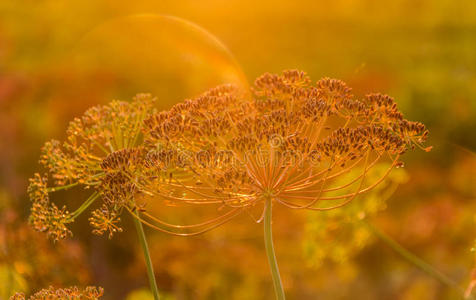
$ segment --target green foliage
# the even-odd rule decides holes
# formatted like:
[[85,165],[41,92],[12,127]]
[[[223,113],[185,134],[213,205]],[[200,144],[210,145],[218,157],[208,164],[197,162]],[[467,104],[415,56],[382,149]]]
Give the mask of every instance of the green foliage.
[[[134,290],[127,295],[126,300],[152,300],[155,298],[154,297],[151,292],[147,289],[136,289],[138,290]],[[161,295],[161,300],[175,300],[176,298],[167,294],[162,292]]]
[[16,292],[21,291],[27,291],[28,287],[26,279],[18,272],[16,271],[14,267],[3,263],[0,267],[0,299],[7,299]]
[[[365,223],[361,221],[365,218],[374,216],[386,208],[386,201],[393,193],[398,185],[408,181],[408,175],[404,169],[399,168],[393,170],[387,177],[382,184],[378,185],[371,191],[354,199],[352,203],[336,210],[325,211],[316,215],[314,211],[308,213],[303,242],[303,249],[304,255],[308,263],[312,267],[318,267],[326,260],[342,263],[351,258],[368,244],[372,241],[372,234]],[[365,180],[368,182],[374,182],[380,178],[390,166],[382,163],[375,166],[367,175]],[[358,169],[349,173],[335,183],[336,186],[344,184],[359,176]],[[346,188],[348,193],[354,192],[356,183]]]

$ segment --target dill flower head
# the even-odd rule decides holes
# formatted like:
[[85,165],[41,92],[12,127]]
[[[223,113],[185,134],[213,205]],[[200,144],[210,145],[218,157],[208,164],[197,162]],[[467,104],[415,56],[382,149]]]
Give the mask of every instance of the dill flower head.
[[[44,289],[32,295],[27,299],[32,300],[89,300],[95,300],[100,299],[103,295],[103,289],[99,287],[100,288],[90,286],[82,290],[76,287],[72,287],[63,289],[55,289],[52,287],[47,288],[49,289]],[[24,293],[17,293],[11,297],[10,296],[10,300],[26,300]]]
[[[71,222],[97,199],[102,198],[104,205],[92,213],[90,220],[96,234],[118,232],[122,230],[117,226],[120,214],[124,206],[134,206],[132,195],[137,192],[131,179],[135,170],[135,164],[139,162],[135,159],[140,151],[132,150],[141,143],[141,134],[143,121],[154,109],[154,100],[149,94],[139,94],[131,102],[113,101],[107,105],[95,106],[86,111],[82,117],[74,119],[68,126],[66,140],[62,143],[55,140],[46,143],[42,150],[40,163],[46,170],[44,175],[37,174],[30,180],[29,195],[32,202],[30,221],[34,228],[39,231],[46,232],[54,241],[70,236],[71,232],[66,225]],[[50,194],[57,191],[69,189],[76,186],[93,190],[92,195],[79,206],[75,211],[71,212],[63,205],[61,209],[50,201]],[[53,186],[47,186],[48,177],[53,181]]]
[[132,102],[112,101],[107,105],[95,106],[86,111],[82,117],[74,119],[68,126],[66,140],[62,143],[54,140],[45,144],[40,162],[47,169],[57,185],[62,186],[76,183],[91,186],[98,184],[98,173],[102,171],[101,166],[102,160],[110,154],[122,149],[133,148],[139,141],[142,122],[148,113],[153,110],[154,99],[148,94],[138,94]]
[[33,203],[29,220],[34,229],[41,232],[46,232],[48,236],[54,240],[63,239],[72,234],[71,232],[66,226],[69,221],[69,217],[70,213],[67,211],[65,205],[60,209],[53,203],[49,199],[48,189],[46,188],[47,178],[42,177],[37,173],[30,180],[30,184],[28,190],[29,197]]
[[[256,80],[251,95],[228,85],[215,88],[194,99],[176,105],[169,111],[157,113],[145,120],[145,145],[152,160],[147,161],[169,181],[164,185],[154,185],[146,180],[138,186],[148,193],[153,194],[173,203],[200,204],[217,204],[230,210],[214,220],[196,225],[210,228],[229,219],[241,211],[264,203],[265,198],[293,209],[328,210],[343,206],[362,194],[372,189],[385,179],[392,168],[401,166],[400,157],[409,149],[417,147],[430,151],[421,144],[426,140],[428,132],[423,124],[406,120],[391,97],[381,94],[370,94],[361,99],[354,96],[343,81],[325,78],[314,84],[303,71],[291,70],[278,75],[266,73]],[[190,226],[173,226],[145,212],[142,222],[165,231],[178,229],[181,233]],[[381,177],[371,182],[365,179],[370,169],[383,160],[390,160],[390,167]],[[340,177],[354,170],[360,170],[355,177],[344,183],[334,184]]]

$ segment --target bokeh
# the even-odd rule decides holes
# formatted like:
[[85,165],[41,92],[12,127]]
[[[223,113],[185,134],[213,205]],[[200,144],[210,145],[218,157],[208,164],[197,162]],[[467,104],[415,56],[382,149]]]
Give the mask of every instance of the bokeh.
[[[32,292],[50,285],[57,287],[96,285],[105,287],[105,299],[149,299],[147,278],[141,251],[133,230],[126,230],[109,240],[91,235],[86,217],[74,223],[72,239],[53,243],[27,225],[30,204],[26,192],[29,177],[37,170],[41,144],[52,138],[63,138],[68,122],[93,105],[106,103],[113,99],[129,100],[138,92],[150,92],[159,98],[157,109],[165,109],[182,100],[196,95],[220,83],[231,82],[245,87],[260,74],[294,68],[305,70],[314,80],[326,76],[345,80],[358,96],[377,91],[392,95],[407,118],[425,123],[430,131],[431,152],[416,151],[405,155],[405,166],[392,174],[384,186],[340,211],[303,213],[277,209],[274,222],[275,244],[288,299],[458,299],[458,293],[418,268],[381,241],[372,228],[377,228],[454,280],[462,290],[471,283],[471,270],[475,267],[476,209],[476,2],[467,0],[326,1],[322,0],[280,1],[128,1],[0,0],[0,299],[6,299],[16,291]],[[243,215],[213,231],[193,238],[174,237],[151,231],[147,232],[159,287],[167,299],[273,299],[273,290],[263,246],[261,228],[249,215]],[[187,211],[176,217],[186,221],[194,212]],[[74,202],[77,195],[65,195],[64,201]],[[133,228],[132,220],[124,219],[124,228]]]

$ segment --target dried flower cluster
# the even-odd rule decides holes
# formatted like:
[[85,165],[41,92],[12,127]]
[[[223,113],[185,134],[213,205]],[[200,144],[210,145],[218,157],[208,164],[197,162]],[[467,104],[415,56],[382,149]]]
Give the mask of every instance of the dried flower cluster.
[[[426,140],[428,132],[423,124],[405,120],[391,97],[380,94],[371,94],[362,99],[356,99],[343,81],[325,78],[313,85],[305,72],[286,71],[281,75],[265,74],[257,79],[251,96],[230,86],[218,87],[195,99],[178,104],[169,111],[157,113],[145,121],[145,146],[156,151],[154,165],[162,172],[169,173],[169,182],[164,185],[145,185],[140,187],[147,192],[177,203],[202,204],[216,204],[230,208],[229,212],[205,224],[211,227],[228,219],[242,210],[262,204],[266,198],[294,209],[327,210],[340,207],[350,202],[357,196],[370,190],[383,181],[392,168],[401,166],[400,157],[409,148],[417,147],[430,151],[420,145]],[[384,175],[373,182],[366,182],[366,175],[371,168],[384,159],[390,160],[391,165]],[[360,169],[361,173],[347,183],[336,186],[331,183],[341,176],[355,169]],[[169,225],[145,213],[144,223],[160,229]],[[352,187],[354,192],[338,194]],[[175,229],[184,230],[179,225]]]
[[[47,288],[49,289],[44,289],[34,294],[27,299],[32,300],[95,300],[100,299],[103,295],[103,289],[94,287],[86,287],[83,291],[76,287],[72,287],[63,289],[55,289],[52,287]],[[24,293],[17,293],[11,297],[10,296],[10,300],[26,300]]]
[[[94,228],[94,233],[101,234],[107,231],[110,236],[121,229],[115,225],[119,221],[119,217],[124,205],[135,205],[127,202],[132,200],[131,194],[136,192],[129,179],[124,168],[128,164],[134,167],[134,161],[127,161],[110,165],[114,158],[122,155],[121,153],[137,146],[141,140],[141,130],[143,121],[149,114],[154,112],[154,99],[148,94],[139,94],[130,102],[113,101],[109,105],[92,107],[81,118],[77,118],[71,122],[67,130],[67,139],[62,143],[54,140],[45,144],[40,161],[47,171],[45,175],[36,174],[30,181],[29,192],[30,198],[33,203],[30,218],[30,222],[36,230],[45,232],[55,241],[66,237],[71,234],[66,225],[71,222],[97,199],[102,198],[105,205],[93,212],[90,221]],[[94,190],[93,194],[81,205],[75,211],[70,212],[64,207],[60,209],[50,201],[49,194],[61,190],[69,189],[79,185],[85,188]],[[47,177],[54,181],[54,187],[47,186]]]
[[62,239],[72,234],[71,232],[66,226],[69,221],[70,214],[64,206],[60,209],[53,203],[49,199],[48,190],[46,186],[47,182],[47,178],[43,178],[38,174],[36,174],[30,181],[28,192],[30,198],[33,202],[31,210],[30,221],[35,229],[41,232],[45,232],[54,240]]
[[[265,74],[257,79],[251,93],[226,85],[215,88],[196,98],[179,103],[167,111],[154,112],[152,98],[144,95],[139,96],[131,103],[113,102],[109,105],[90,109],[83,117],[72,122],[68,130],[68,138],[61,147],[59,142],[47,142],[41,162],[59,187],[47,188],[44,180],[37,174],[32,181],[30,192],[34,205],[31,221],[38,230],[45,231],[54,239],[64,238],[69,232],[64,225],[74,219],[78,213],[69,213],[65,208],[59,209],[48,201],[48,192],[80,184],[95,191],[85,206],[101,196],[104,205],[95,211],[90,219],[96,234],[108,232],[109,236],[121,230],[118,224],[119,216],[124,209],[147,225],[162,231],[182,235],[197,234],[218,226],[244,210],[261,205],[268,199],[294,209],[327,210],[341,207],[379,184],[393,168],[401,165],[400,156],[416,146],[429,152],[421,144],[426,140],[428,132],[423,124],[405,120],[391,97],[380,94],[371,94],[361,99],[354,97],[345,83],[339,80],[324,78],[313,84],[304,72],[292,70],[279,75]],[[229,209],[216,218],[196,225],[176,225],[167,223],[144,210],[137,202],[138,197],[165,201],[176,204],[212,204]],[[391,162],[389,169],[377,180],[366,182],[368,171],[383,159]],[[361,172],[345,184],[335,185],[335,180],[357,168]]]

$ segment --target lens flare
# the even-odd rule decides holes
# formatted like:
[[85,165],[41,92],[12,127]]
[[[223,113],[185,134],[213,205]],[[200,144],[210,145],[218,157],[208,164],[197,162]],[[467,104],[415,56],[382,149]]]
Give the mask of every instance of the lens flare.
[[176,17],[150,14],[142,14],[118,18],[102,24],[85,35],[78,43],[72,53],[71,61],[67,63],[73,72],[73,82],[69,85],[68,94],[79,101],[87,96],[90,102],[95,100],[112,98],[129,99],[139,92],[147,92],[158,97],[158,108],[166,108],[182,99],[196,95],[211,87],[224,83],[232,83],[243,87],[247,87],[247,81],[239,65],[229,50],[213,35],[194,23]]

